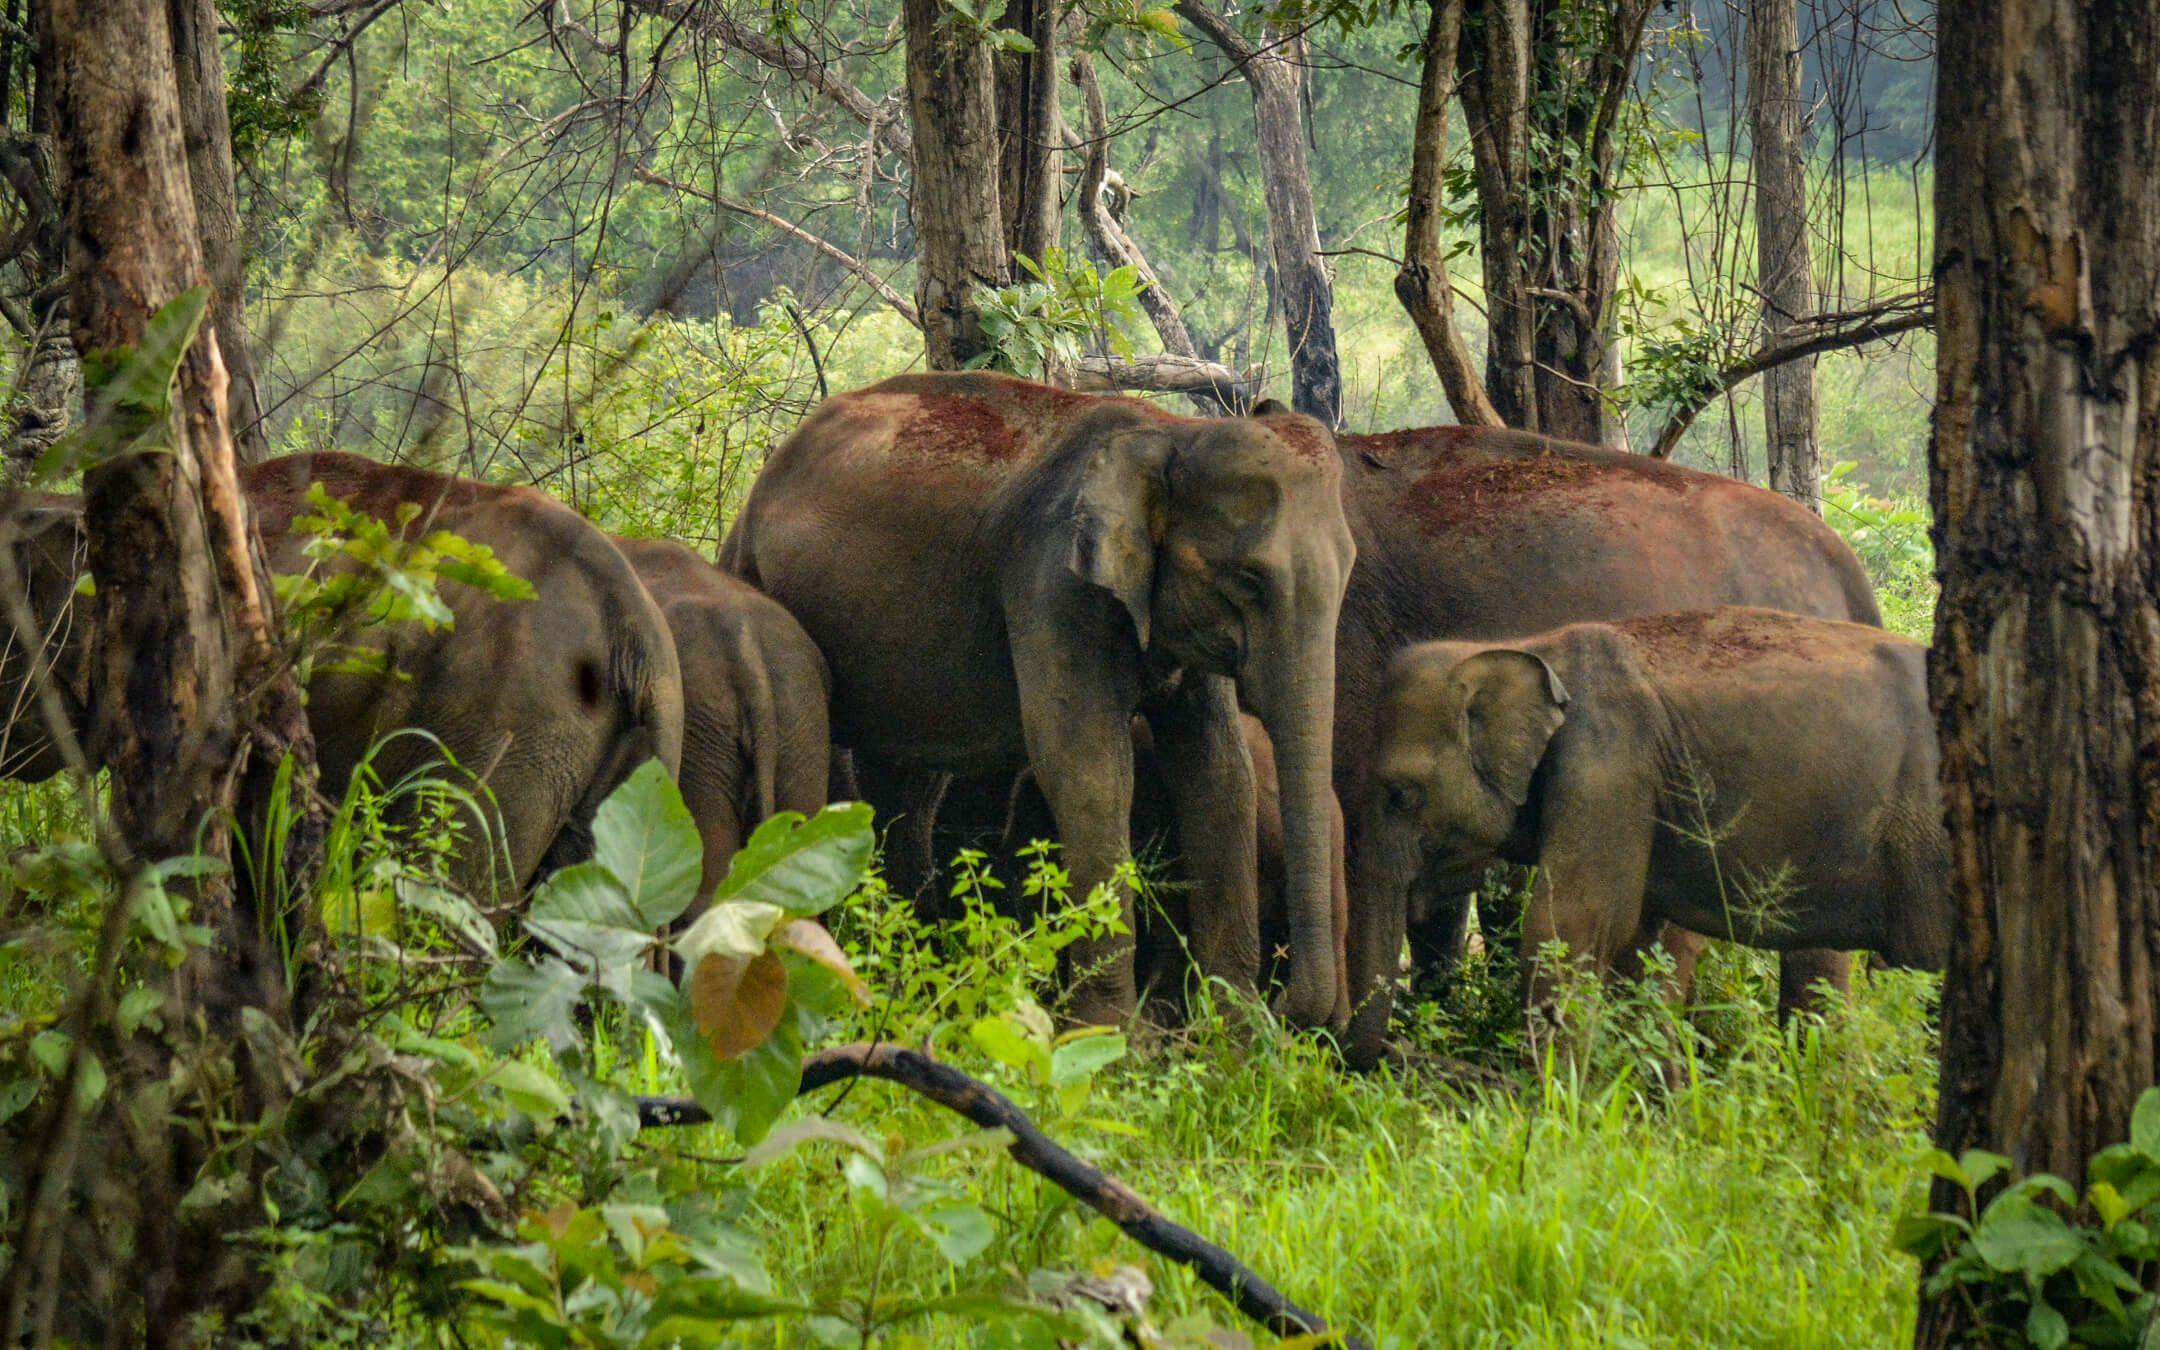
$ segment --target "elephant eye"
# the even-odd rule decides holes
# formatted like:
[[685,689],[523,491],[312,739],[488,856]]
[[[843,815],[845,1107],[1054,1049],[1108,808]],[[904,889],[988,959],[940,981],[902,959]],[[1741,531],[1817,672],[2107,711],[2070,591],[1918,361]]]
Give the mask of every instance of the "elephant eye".
[[1271,588],[1271,581],[1266,569],[1256,565],[1246,565],[1238,568],[1232,575],[1232,583],[1240,593],[1248,599],[1256,601],[1265,599]]

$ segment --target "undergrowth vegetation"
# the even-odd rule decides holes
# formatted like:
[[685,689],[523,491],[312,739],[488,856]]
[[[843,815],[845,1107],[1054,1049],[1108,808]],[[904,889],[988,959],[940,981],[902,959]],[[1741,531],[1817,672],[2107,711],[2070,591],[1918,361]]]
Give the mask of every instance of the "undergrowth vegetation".
[[[365,1100],[394,1124],[347,1154],[304,1157],[273,1131],[234,1144],[287,1152],[251,1240],[276,1292],[228,1342],[640,1344],[718,1339],[749,1344],[1115,1344],[1117,1321],[1080,1290],[1153,1288],[1142,1315],[1171,1346],[1233,1328],[1236,1316],[1182,1268],[1147,1259],[1109,1224],[1003,1157],[1002,1141],[886,1084],[853,1082],[792,1103],[802,1047],[858,1039],[919,1046],[987,1080],[1059,1138],[1334,1322],[1385,1345],[1850,1344],[1895,1340],[1911,1316],[1912,1268],[1890,1245],[1892,1217],[1918,1204],[1931,1103],[1930,980],[1863,976],[1851,1006],[1779,1031],[1765,960],[1729,951],[1704,963],[1698,1008],[1686,1015],[1635,989],[1590,990],[1569,1016],[1588,1031],[1573,1062],[1529,1062],[1509,1025],[1517,973],[1503,943],[1473,955],[1452,992],[1409,1008],[1398,1068],[1346,1074],[1324,1042],[1282,1031],[1258,1009],[1202,989],[1180,1030],[1060,1036],[1051,1017],[1058,951],[1115,919],[1101,896],[1026,923],[1001,913],[980,863],[962,867],[953,920],[927,928],[864,867],[871,834],[860,809],[767,827],[747,850],[715,907],[674,941],[682,983],[656,973],[648,918],[687,900],[697,850],[664,778],[633,777],[596,825],[601,860],[558,876],[523,918],[524,945],[437,884],[456,809],[377,810],[385,790],[364,780],[342,816],[323,896],[337,899],[334,934],[297,957],[297,982],[335,988],[360,1014],[310,1026],[300,1104]],[[104,892],[70,867],[72,806],[52,788],[14,789],[8,819],[54,843],[14,855],[0,958],[0,1112],[18,1113],[54,1086],[53,993],[88,949]],[[636,1095],[697,1096],[723,1123],[639,1131]],[[1009,889],[1058,898],[1064,878],[1046,847]],[[839,949],[788,927],[823,910]],[[751,992],[767,951],[782,960],[771,996]],[[731,983],[698,978],[721,955]]]

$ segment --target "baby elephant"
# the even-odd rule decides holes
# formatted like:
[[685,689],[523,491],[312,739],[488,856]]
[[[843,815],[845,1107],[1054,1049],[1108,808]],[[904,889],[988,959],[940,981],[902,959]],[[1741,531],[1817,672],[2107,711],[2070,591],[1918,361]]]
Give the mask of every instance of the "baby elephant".
[[[1411,889],[1467,886],[1493,859],[1538,866],[1523,938],[1526,959],[1555,937],[1602,970],[1613,966],[1666,923],[1764,948],[1869,948],[1896,965],[1940,969],[1947,957],[1949,926],[1934,727],[1926,699],[1923,645],[1855,624],[1732,606],[1570,626],[1509,644],[1434,641],[1404,650],[1388,672],[1365,840],[1352,874],[1349,967],[1354,1013],[1347,1049],[1352,1063],[1372,1063],[1382,1048]],[[1533,1006],[1551,996],[1547,977],[1532,983]]]

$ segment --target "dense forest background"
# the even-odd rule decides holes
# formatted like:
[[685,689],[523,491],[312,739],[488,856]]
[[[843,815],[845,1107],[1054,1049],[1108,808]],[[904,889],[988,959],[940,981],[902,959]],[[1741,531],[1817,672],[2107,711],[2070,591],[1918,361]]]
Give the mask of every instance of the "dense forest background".
[[[1230,1307],[1186,1266],[1141,1256],[1120,1227],[1008,1162],[1007,1139],[877,1083],[797,1090],[813,1053],[844,1042],[922,1050],[994,1084],[1050,1133],[1322,1314],[1382,1345],[1883,1344],[1909,1337],[1917,1304],[1911,1238],[1933,1184],[1978,1187],[1997,1175],[1988,1155],[1936,1153],[1938,977],[1861,969],[1851,1001],[1780,1027],[1771,957],[1715,947],[1686,1011],[1631,985],[1580,991],[1576,1061],[1541,1054],[1522,1032],[1521,969],[1504,943],[1480,944],[1456,987],[1403,1001],[1400,1057],[1371,1075],[1233,999],[1200,998],[1190,1025],[1131,1037],[1062,1031],[1047,1012],[1059,953],[1103,924],[1099,902],[1022,923],[999,900],[1059,891],[1054,851],[1001,879],[961,859],[949,923],[928,927],[875,869],[866,814],[837,809],[755,861],[804,863],[800,917],[823,916],[830,944],[788,951],[771,1020],[725,1064],[695,1047],[724,1033],[624,972],[659,954],[650,923],[605,932],[620,971],[551,966],[530,922],[584,921],[569,885],[485,912],[453,894],[457,788],[420,780],[362,783],[332,812],[322,871],[260,935],[303,1013],[226,1036],[163,1026],[162,971],[193,969],[204,943],[185,875],[117,866],[96,790],[65,782],[0,787],[0,1126],[26,1132],[83,1102],[85,1177],[65,1197],[30,1186],[28,1148],[0,1159],[0,1218],[52,1264],[42,1281],[0,1245],[9,1332],[98,1305],[157,1260],[202,1279],[173,1324],[226,1343],[1243,1344]],[[219,0],[247,355],[232,406],[243,456],[330,449],[541,488],[613,532],[679,539],[711,557],[768,453],[822,397],[926,365],[906,25],[898,4],[689,0]],[[1060,131],[1056,245],[972,297],[991,339],[981,364],[1196,406],[1178,371],[1216,371],[1236,404],[1302,398],[1249,71],[1237,41],[1291,64],[1316,234],[1331,280],[1343,427],[1364,432],[1457,420],[1400,287],[1429,5],[1087,0],[1059,9]],[[1619,259],[1593,391],[1615,444],[1769,485],[1764,323],[1743,3],[1561,0],[1541,68],[1606,58],[1623,12],[1609,179],[1569,140],[1531,137],[1530,155],[1612,214]],[[1865,562],[1892,630],[1927,639],[1938,590],[1926,500],[1934,374],[1935,6],[1912,0],[1799,0],[1796,10],[1822,512]],[[32,8],[0,3],[0,295],[12,465],[26,470],[83,411],[64,345],[66,285]],[[1439,235],[1471,368],[1492,346],[1475,117],[1449,124],[1440,177]],[[600,847],[695,871],[681,803],[652,776],[626,786]],[[447,570],[336,512],[308,527],[426,605]],[[1018,57],[1021,4],[945,0],[940,23]],[[137,1121],[181,1119],[209,1122],[152,1187]],[[640,1097],[729,1103],[708,1123],[640,1129]],[[132,1242],[134,1231],[235,1234],[214,1258]],[[1975,1275],[2025,1316],[2023,1249]],[[1105,218],[1158,279],[1151,294],[1101,245]],[[1193,350],[1166,355],[1161,299],[1174,301]],[[141,931],[104,932],[125,894]],[[2160,1115],[2140,1128],[2160,1178]],[[2070,1307],[2071,1255],[2047,1286]]]
[[[485,474],[543,480],[611,523],[712,542],[718,535],[711,483],[737,486],[814,395],[808,342],[818,345],[833,389],[920,365],[911,328],[833,249],[909,297],[915,251],[892,133],[905,122],[900,21],[878,5],[710,19],[704,7],[609,5],[575,18],[560,8],[393,6],[355,35],[323,43],[307,6],[268,4],[241,15],[240,191],[270,444],[407,453],[416,442]],[[1680,3],[1652,8],[1636,79],[1618,208],[1624,277],[1613,319],[1621,367],[1609,395],[1633,440],[1655,438],[1683,381],[1755,347],[1754,254],[1735,6]],[[1123,223],[1183,310],[1199,352],[1286,394],[1289,369],[1273,289],[1249,98],[1235,70],[1170,11],[1111,8],[1094,32]],[[1300,18],[1316,224],[1334,273],[1345,421],[1363,431],[1453,420],[1393,289],[1422,16],[1387,5],[1370,15],[1321,9]],[[1811,235],[1823,310],[1851,311],[1922,288],[1928,251],[1929,13],[1884,1],[1802,5]],[[1820,358],[1820,435],[1828,461],[1852,460],[1851,481],[1897,499],[1920,494],[1932,347],[1923,334]],[[1750,380],[1698,419],[1676,451],[1682,462],[1764,478],[1761,420]],[[1473,176],[1458,122],[1446,221],[1465,341],[1482,355]],[[1085,343],[1121,330],[1142,351],[1154,344],[1133,304],[1089,316],[1070,283],[1056,300],[1020,296],[1040,313],[1078,306]],[[784,68],[787,60],[833,75],[870,100],[876,132]],[[1067,267],[1086,259],[1070,171],[1062,193]],[[747,31],[791,54],[777,67],[727,41]],[[1077,137],[1086,117],[1069,89],[1066,130]]]

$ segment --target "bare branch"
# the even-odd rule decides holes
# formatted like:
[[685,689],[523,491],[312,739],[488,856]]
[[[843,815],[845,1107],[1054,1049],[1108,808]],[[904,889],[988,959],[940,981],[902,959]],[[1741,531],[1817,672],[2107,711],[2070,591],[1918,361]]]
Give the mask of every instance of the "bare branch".
[[819,236],[772,213],[724,195],[713,193],[656,173],[642,166],[634,166],[632,172],[637,181],[666,188],[709,203],[722,209],[758,220],[807,245],[837,263],[867,285],[889,306],[915,327],[921,328],[920,315],[915,305],[903,296],[864,262]]
[[1075,387],[1090,392],[1138,391],[1176,393],[1206,399],[1215,406],[1233,407],[1250,405],[1259,391],[1258,368],[1239,373],[1228,366],[1196,357],[1162,354],[1125,359],[1093,356],[1082,356],[1075,372]]
[[1651,458],[1667,459],[1698,415],[1706,406],[1752,377],[1779,366],[1830,351],[1850,348],[1933,325],[1935,314],[1933,290],[1903,296],[1863,310],[1821,315],[1786,330],[1785,340],[1763,348],[1743,360],[1726,367],[1698,395],[1677,407],[1649,453]]
[[740,24],[708,0],[624,0],[632,12],[681,21],[698,32],[739,51],[811,89],[869,129],[877,145],[903,158],[912,156],[912,136],[903,119],[880,116],[879,104],[807,50],[791,50],[764,34]]
[[[1104,203],[1103,190],[1108,174],[1108,134],[1105,102],[1093,62],[1084,48],[1075,47],[1071,65],[1072,78],[1082,93],[1088,122],[1088,140],[1078,196],[1078,207],[1082,225],[1094,247],[1115,267],[1131,266],[1142,283],[1138,298],[1168,354],[1198,362],[1200,356],[1179,307],[1143,253]],[[1194,396],[1203,412],[1227,411],[1212,382]]]

